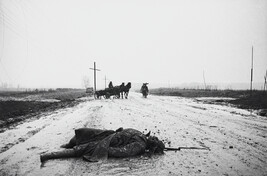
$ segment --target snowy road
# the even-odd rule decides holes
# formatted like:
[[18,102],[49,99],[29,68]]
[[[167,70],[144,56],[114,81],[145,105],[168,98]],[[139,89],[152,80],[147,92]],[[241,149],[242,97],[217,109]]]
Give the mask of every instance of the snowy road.
[[[150,95],[147,99],[142,98],[139,93],[130,92],[129,99],[89,100],[74,107],[58,111],[48,115],[43,116],[37,120],[31,120],[20,125],[13,129],[8,130],[0,134],[0,175],[121,175],[267,175],[267,118],[251,114],[247,111],[227,106],[204,104],[198,101],[191,99],[177,97],[155,96]],[[120,127],[129,128],[135,128],[144,132],[150,131],[166,142],[166,146],[174,147],[183,146],[208,147],[212,150],[182,150],[178,152],[168,151],[163,156],[153,156],[152,158],[138,157],[123,159],[109,159],[102,163],[88,163],[79,158],[51,160],[41,166],[39,155],[42,153],[61,150],[59,146],[67,142],[74,134],[74,128],[86,127],[106,129],[116,129]]]

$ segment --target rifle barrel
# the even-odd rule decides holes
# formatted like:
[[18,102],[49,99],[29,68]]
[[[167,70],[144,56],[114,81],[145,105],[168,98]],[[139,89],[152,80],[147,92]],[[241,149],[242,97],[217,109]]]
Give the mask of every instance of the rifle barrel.
[[181,148],[179,147],[177,148],[165,147],[165,150],[178,151],[180,151]]
[[193,147],[179,147],[177,148],[165,147],[166,152],[167,151],[171,150],[169,151],[180,151],[182,149],[192,149],[205,150],[210,150],[210,148],[206,147],[207,148]]

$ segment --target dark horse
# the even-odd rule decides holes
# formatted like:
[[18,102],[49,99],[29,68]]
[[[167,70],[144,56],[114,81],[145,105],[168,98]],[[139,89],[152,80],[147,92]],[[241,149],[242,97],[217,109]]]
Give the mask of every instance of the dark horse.
[[127,100],[129,92],[129,91],[131,87],[131,82],[128,82],[126,86],[125,87],[124,83],[120,85],[120,92],[123,100],[123,93],[124,95]]
[[95,99],[101,99],[102,96],[105,96],[106,92],[103,90],[97,90],[99,91],[95,91],[94,95]]
[[107,99],[111,97],[109,96],[115,96],[116,98],[120,98],[120,86],[116,86],[111,88],[107,88],[103,91],[105,91],[105,98]]

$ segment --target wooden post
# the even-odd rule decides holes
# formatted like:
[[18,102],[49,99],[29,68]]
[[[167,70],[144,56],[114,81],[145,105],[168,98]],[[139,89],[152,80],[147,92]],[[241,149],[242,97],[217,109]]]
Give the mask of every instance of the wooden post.
[[103,79],[105,82],[105,88],[107,88],[107,81],[109,80],[106,76],[106,74],[104,79]]
[[204,86],[205,91],[206,89],[206,85],[205,78],[204,71],[203,69],[203,74]]
[[267,81],[266,83],[267,75],[267,69],[266,71],[266,75],[264,77],[264,87],[263,91],[265,92],[265,89],[267,89]]
[[253,74],[253,45],[252,47],[252,56],[251,69],[251,78],[250,89],[250,93],[252,96],[252,88]]
[[105,89],[106,87],[106,75],[105,77]]
[[252,115],[252,88],[253,74],[253,45],[252,47],[252,56],[251,69],[251,77],[250,90],[250,95],[251,101],[250,99],[251,108],[250,112]]
[[93,70],[94,70],[94,91],[96,91],[96,71],[100,71],[100,70],[96,68],[96,62],[94,62],[94,68],[89,68]]
[[106,87],[106,80],[107,80],[105,75],[105,89]]
[[94,61],[94,89],[96,92],[96,63]]

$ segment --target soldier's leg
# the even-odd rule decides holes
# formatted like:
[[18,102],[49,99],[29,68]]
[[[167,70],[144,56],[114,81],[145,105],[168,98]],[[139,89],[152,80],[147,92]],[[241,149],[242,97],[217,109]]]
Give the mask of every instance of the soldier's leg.
[[55,152],[48,153],[40,155],[40,158],[41,162],[48,161],[46,160],[52,159],[67,158],[73,157],[77,157],[77,152],[73,149],[66,149],[66,150]]
[[76,137],[74,136],[69,142],[69,143],[61,145],[60,147],[63,148],[68,148],[66,149],[73,148],[76,144]]

